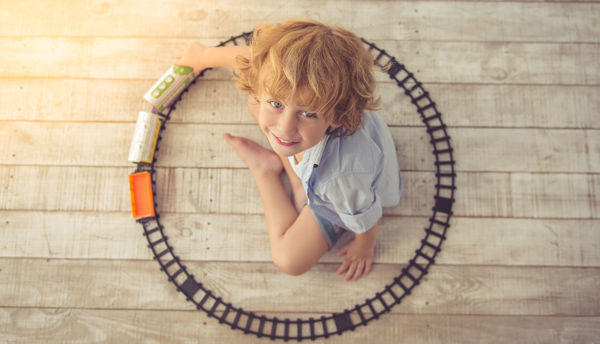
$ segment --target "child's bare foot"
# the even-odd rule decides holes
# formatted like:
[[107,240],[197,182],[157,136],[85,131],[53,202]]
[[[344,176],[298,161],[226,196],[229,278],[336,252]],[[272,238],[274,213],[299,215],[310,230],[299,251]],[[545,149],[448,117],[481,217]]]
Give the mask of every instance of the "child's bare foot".
[[252,173],[269,173],[280,174],[284,167],[278,155],[275,153],[262,147],[255,142],[246,138],[233,136],[228,133],[224,133],[222,136],[235,150],[240,158],[248,167]]

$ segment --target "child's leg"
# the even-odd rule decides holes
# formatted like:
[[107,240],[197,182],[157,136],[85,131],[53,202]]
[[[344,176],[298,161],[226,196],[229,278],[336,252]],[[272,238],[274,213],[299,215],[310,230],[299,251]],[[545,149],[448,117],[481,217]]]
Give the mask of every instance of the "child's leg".
[[278,155],[271,151],[263,148],[251,140],[224,134],[224,138],[236,151],[242,160],[249,168],[258,187],[263,203],[273,262],[284,272],[291,275],[299,275],[311,269],[329,248],[327,242],[318,226],[309,207],[304,207],[299,215],[289,198],[279,178],[283,165],[282,161]]

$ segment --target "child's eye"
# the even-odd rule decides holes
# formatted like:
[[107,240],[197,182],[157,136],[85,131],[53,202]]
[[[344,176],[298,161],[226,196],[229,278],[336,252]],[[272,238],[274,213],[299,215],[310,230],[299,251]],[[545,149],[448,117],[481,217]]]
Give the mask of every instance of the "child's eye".
[[300,114],[302,114],[302,116],[304,116],[308,118],[317,118],[317,114],[315,113],[311,113],[304,111]]
[[270,105],[277,109],[281,109],[283,106],[283,105],[277,102],[273,101],[269,101]]

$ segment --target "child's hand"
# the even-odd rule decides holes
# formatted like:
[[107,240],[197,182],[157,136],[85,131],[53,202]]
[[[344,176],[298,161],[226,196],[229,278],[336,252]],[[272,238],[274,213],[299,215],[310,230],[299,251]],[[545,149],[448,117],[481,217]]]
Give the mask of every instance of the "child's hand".
[[359,279],[362,275],[366,275],[370,272],[372,264],[372,260],[374,253],[374,245],[363,245],[355,239],[352,239],[343,246],[337,253],[338,257],[346,255],[346,257],[337,272],[337,274],[343,274],[347,269],[347,273],[344,279],[347,283],[351,279],[355,281]]
[[204,64],[205,59],[204,55],[205,55],[208,48],[200,44],[195,42],[193,42],[184,44],[181,48],[174,56],[174,64],[181,66],[187,66],[193,68],[195,74],[197,75],[201,71],[209,67]]

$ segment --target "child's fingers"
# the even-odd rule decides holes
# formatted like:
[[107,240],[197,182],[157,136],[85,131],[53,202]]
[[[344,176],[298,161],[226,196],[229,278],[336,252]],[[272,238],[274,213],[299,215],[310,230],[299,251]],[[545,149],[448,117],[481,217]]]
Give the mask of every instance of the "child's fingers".
[[232,145],[234,140],[236,140],[237,137],[228,133],[224,133],[223,132],[222,137],[225,141],[231,145]]
[[371,270],[372,266],[372,261],[371,259],[367,259],[365,266],[364,276],[365,274],[365,276],[369,274]]
[[337,274],[341,274],[347,270],[350,264],[350,261],[346,259],[345,259],[340,267],[337,272]]
[[352,279],[356,272],[357,268],[357,263],[358,262],[354,261],[350,264],[350,266],[344,280],[347,282],[348,281]]
[[359,261],[357,264],[357,267],[354,275],[352,279],[355,281],[358,280],[363,273],[365,265],[363,261]]

